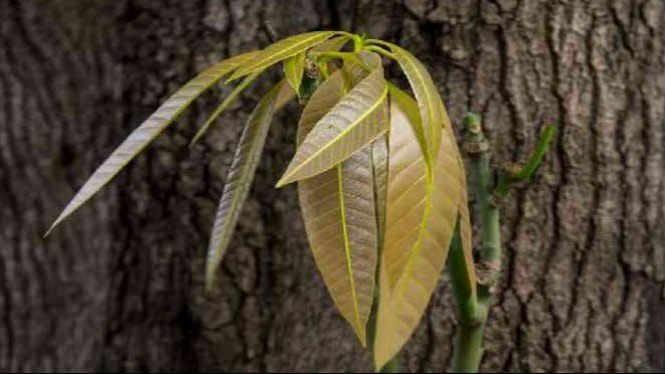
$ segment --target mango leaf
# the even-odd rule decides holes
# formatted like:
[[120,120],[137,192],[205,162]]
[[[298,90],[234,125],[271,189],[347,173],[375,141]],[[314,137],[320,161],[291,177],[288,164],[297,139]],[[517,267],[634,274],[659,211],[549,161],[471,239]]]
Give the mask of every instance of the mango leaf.
[[306,53],[303,51],[289,58],[284,61],[284,75],[286,79],[296,93],[299,93],[300,86],[301,84],[304,71]]
[[330,31],[316,31],[288,37],[276,42],[262,50],[260,54],[255,58],[235,71],[227,81],[231,81],[255,72],[261,71],[282,60],[307,50],[328,39],[337,33]]
[[371,72],[347,94],[319,121],[297,149],[296,153],[286,171],[278,183],[277,187],[316,175],[329,169],[341,162],[388,130],[386,98],[387,88],[383,73],[380,56],[373,54],[374,58],[370,62]]
[[229,244],[244,202],[249,192],[254,175],[259,162],[273,115],[277,98],[285,82],[281,81],[264,96],[251,114],[243,131],[230,169],[218,208],[209,244],[206,268],[206,289],[211,290],[214,284],[216,271],[222,260]]
[[49,234],[56,226],[88,200],[105,185],[188,107],[196,98],[226,75],[242,65],[258,56],[259,51],[254,51],[235,56],[220,62],[203,71],[173,94],[147,119],[137,128],[129,136],[102,164],[85,183],[48,230],[45,236]]
[[342,35],[333,37],[315,46],[310,49],[311,52],[319,52],[334,51],[338,51],[342,49],[350,39],[350,36],[346,35]]
[[435,289],[446,259],[447,253],[453,234],[464,187],[459,183],[461,170],[455,154],[448,152],[455,140],[446,134],[440,138],[441,142],[435,164],[430,166],[424,158],[415,131],[422,128],[417,122],[414,126],[396,101],[391,101],[391,120],[385,240],[382,252],[380,285],[381,295],[377,325],[377,335],[374,354],[376,367],[380,368],[398,352],[417,326]]
[[275,113],[281,109],[292,100],[296,97],[296,93],[289,84],[283,84],[276,98],[274,106],[275,108]]
[[451,127],[450,123],[436,87],[431,77],[422,63],[406,50],[392,43],[381,41],[375,41],[379,44],[389,47],[393,53],[392,55],[398,63],[405,74],[408,80],[417,100],[425,139],[427,145],[426,154],[428,159],[433,161],[438,153],[442,128]]
[[232,91],[220,104],[215,110],[208,118],[205,123],[201,126],[193,138],[190,143],[191,148],[206,132],[209,128],[214,122],[237,98],[258,76],[261,73],[255,73],[245,78],[239,85],[235,87]]
[[[365,330],[373,300],[374,280],[378,249],[374,205],[373,174],[370,147],[366,146],[342,163],[323,173],[299,182],[298,187],[300,204],[310,245],[318,267],[326,285],[337,308],[353,329],[363,346],[367,343]],[[344,88],[344,77],[341,71],[337,71],[326,80],[312,96],[303,111],[298,131],[298,143],[302,142],[315,125],[343,96]]]

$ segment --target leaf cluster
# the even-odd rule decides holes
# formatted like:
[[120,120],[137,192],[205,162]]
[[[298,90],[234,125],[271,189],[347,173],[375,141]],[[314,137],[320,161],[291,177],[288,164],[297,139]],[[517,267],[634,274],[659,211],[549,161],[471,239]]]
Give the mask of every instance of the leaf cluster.
[[[364,346],[371,341],[376,364],[379,368],[394,356],[408,339],[424,313],[445,263],[449,245],[456,230],[460,231],[465,253],[464,269],[470,284],[475,286],[464,168],[447,113],[431,77],[422,63],[406,50],[392,43],[342,32],[317,31],[289,37],[260,50],[241,54],[220,62],[202,72],[173,94],[110,155],[85,183],[52,225],[51,230],[93,196],[185,110],[202,93],[226,77],[226,84],[239,81],[232,92],[209,117],[194,136],[192,144],[202,137],[231,103],[262,73],[272,66],[281,63],[284,77],[263,96],[247,119],[228,174],[211,233],[206,270],[206,289],[215,287],[215,274],[227,250],[243,204],[247,197],[275,112],[297,96],[303,107],[296,138],[297,150],[277,186],[297,183],[300,205],[312,253],[334,303]],[[383,69],[384,60],[395,61],[406,76],[413,96],[387,81]]]

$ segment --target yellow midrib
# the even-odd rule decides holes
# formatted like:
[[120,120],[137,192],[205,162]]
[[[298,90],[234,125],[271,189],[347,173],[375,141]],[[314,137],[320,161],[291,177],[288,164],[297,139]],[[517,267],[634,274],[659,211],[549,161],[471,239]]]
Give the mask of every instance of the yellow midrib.
[[351,123],[330,142],[322,147],[315,153],[311,155],[297,167],[283,177],[284,183],[287,181],[294,175],[315,158],[329,148],[335,145],[337,142],[351,131],[370,114],[374,112],[383,101],[387,95],[387,85],[384,84],[384,87],[382,93],[377,101],[371,106],[357,119]]
[[322,33],[311,36],[311,37],[292,45],[284,49],[279,50],[272,54],[261,59],[257,59],[257,62],[249,65],[239,70],[235,73],[240,75],[250,73],[259,68],[266,63],[270,64],[277,59],[289,57],[289,54],[295,49],[299,48],[301,45],[306,44],[316,39],[321,38],[327,34],[326,33]]
[[407,283],[406,280],[412,277],[413,269],[413,264],[416,258],[419,256],[422,249],[422,241],[431,209],[433,189],[433,173],[432,169],[428,164],[427,168],[426,185],[426,194],[427,198],[425,203],[425,207],[422,220],[420,224],[418,238],[411,249],[403,275],[397,279],[397,296],[401,303],[404,297],[404,289]]

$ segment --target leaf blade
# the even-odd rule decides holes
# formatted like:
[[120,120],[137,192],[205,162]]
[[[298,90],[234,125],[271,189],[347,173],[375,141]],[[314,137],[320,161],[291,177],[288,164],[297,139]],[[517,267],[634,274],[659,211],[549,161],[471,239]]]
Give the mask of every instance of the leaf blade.
[[[339,165],[330,170],[308,179],[299,181],[298,186],[300,204],[310,245],[318,267],[330,294],[337,308],[351,326],[364,347],[366,343],[365,327],[369,317],[374,291],[374,271],[377,259],[376,224],[374,220],[373,179],[370,148],[367,146]],[[298,136],[299,143],[303,141],[319,119],[327,113],[343,95],[344,83],[342,72],[337,70],[313,95],[305,108],[299,125]]]
[[[386,238],[382,252],[380,288],[382,292],[378,315],[377,342],[374,353],[376,367],[380,368],[398,352],[417,326],[436,286],[444,265],[455,227],[459,207],[464,187],[458,183],[460,171],[456,156],[445,151],[455,140],[447,135],[442,137],[436,164],[430,167],[424,160],[419,146],[412,128],[408,124],[408,117],[394,106],[391,110],[390,155],[386,228]],[[414,227],[418,234],[409,238],[407,245],[397,245],[399,231],[407,231]],[[404,248],[410,248],[406,251],[407,257],[403,259]],[[417,165],[411,169],[404,169],[410,165]],[[406,194],[410,200],[403,200]],[[417,206],[415,216],[413,206]]]
[[387,117],[387,88],[383,74],[380,58],[376,57],[372,62],[372,71],[334,106],[315,126],[300,145],[286,171],[278,183],[277,187],[299,180],[313,176],[329,169],[349,156],[388,130],[387,121],[380,119]]
[[97,169],[88,179],[73,197],[53,223],[45,235],[46,236],[61,222],[75,211],[103,187],[170,124],[199,96],[224,76],[258,55],[258,50],[241,54],[222,61],[210,67],[199,74],[179,89],[162,104],[155,112],[133,131]]
[[389,47],[393,53],[395,59],[406,76],[415,95],[417,101],[424,133],[424,138],[427,144],[426,154],[429,160],[433,160],[437,157],[440,141],[442,128],[450,128],[451,125],[435,84],[424,65],[408,51],[392,43],[381,41],[376,42]]
[[228,81],[232,81],[243,76],[259,71],[261,71],[282,60],[307,50],[326,40],[337,33],[330,31],[315,31],[307,33],[292,36],[278,41],[270,45],[261,51],[261,54],[252,61],[242,66],[232,74]]
[[212,114],[210,114],[204,123],[199,129],[191,141],[189,146],[191,147],[206,133],[209,128],[215,121],[238,97],[254,80],[258,77],[259,73],[254,73],[245,78],[239,85],[235,87],[232,91],[218,106]]
[[306,53],[303,51],[291,57],[287,58],[284,62],[284,75],[286,79],[291,86],[298,95],[299,96],[300,85],[301,85],[305,64]]
[[266,139],[274,111],[276,99],[285,82],[281,81],[270,90],[260,101],[248,119],[242,134],[231,166],[229,170],[223,193],[218,207],[208,248],[206,271],[206,289],[211,290],[214,284],[216,271],[222,261],[236,225],[243,204],[248,194]]

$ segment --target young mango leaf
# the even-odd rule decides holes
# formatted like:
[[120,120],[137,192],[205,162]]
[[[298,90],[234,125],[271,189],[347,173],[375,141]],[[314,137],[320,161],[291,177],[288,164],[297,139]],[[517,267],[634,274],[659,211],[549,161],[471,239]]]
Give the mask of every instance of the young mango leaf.
[[316,175],[329,169],[341,162],[388,130],[386,98],[387,94],[387,89],[380,57],[372,53],[373,58],[368,62],[371,72],[335,105],[315,126],[298,148],[286,171],[278,183],[277,187]]
[[251,61],[237,69],[227,81],[232,81],[239,78],[256,72],[261,71],[282,60],[307,50],[328,39],[337,33],[330,31],[316,31],[288,37],[276,42],[262,50],[260,54]]
[[235,56],[220,62],[203,71],[173,94],[147,119],[137,128],[129,136],[102,164],[85,183],[48,230],[45,236],[49,234],[56,226],[88,200],[105,185],[171,123],[200,95],[227,74],[259,55],[260,51],[254,51]]
[[274,106],[276,112],[283,108],[283,107],[296,97],[296,93],[289,84],[282,84],[281,89],[277,95]]
[[[372,305],[374,289],[374,274],[376,266],[378,248],[374,206],[373,174],[370,149],[367,145],[348,159],[323,173],[299,182],[298,187],[300,204],[310,245],[318,267],[336,307],[351,326],[364,347],[366,343],[365,329]],[[326,80],[312,96],[303,111],[298,131],[298,143],[302,142],[318,121],[342,98],[344,90],[344,76],[341,71],[337,71]]]
[[244,202],[249,192],[254,175],[260,159],[275,108],[275,102],[285,82],[281,81],[264,96],[251,114],[243,131],[230,169],[216,215],[208,250],[208,255],[206,267],[206,289],[211,290],[214,285],[216,271],[223,258],[231,238]]
[[284,76],[295,92],[299,94],[300,87],[304,71],[305,64],[306,52],[303,51],[289,58],[284,61]]
[[431,77],[422,63],[406,50],[392,43],[377,40],[377,44],[385,45],[391,49],[392,55],[398,63],[405,74],[415,95],[418,105],[421,120],[424,131],[424,138],[427,144],[426,155],[428,159],[433,161],[438,153],[442,128],[451,127],[451,126],[436,87]]
[[235,87],[232,91],[219,105],[212,114],[208,117],[206,121],[199,129],[191,141],[189,146],[192,147],[206,132],[214,122],[237,98],[258,76],[261,73],[254,73],[245,78],[239,85]]
[[391,119],[387,209],[385,238],[381,261],[381,301],[379,305],[377,335],[374,353],[376,367],[380,368],[397,353],[408,339],[420,320],[439,279],[456,224],[457,215],[464,187],[459,184],[461,170],[455,155],[448,152],[455,140],[446,133],[442,136],[436,163],[430,167],[424,159],[414,131],[423,127],[412,125],[403,110],[393,101],[391,105]]
[[341,50],[346,44],[350,40],[350,36],[346,35],[342,35],[333,37],[315,46],[310,49],[311,52],[318,52],[337,51]]

